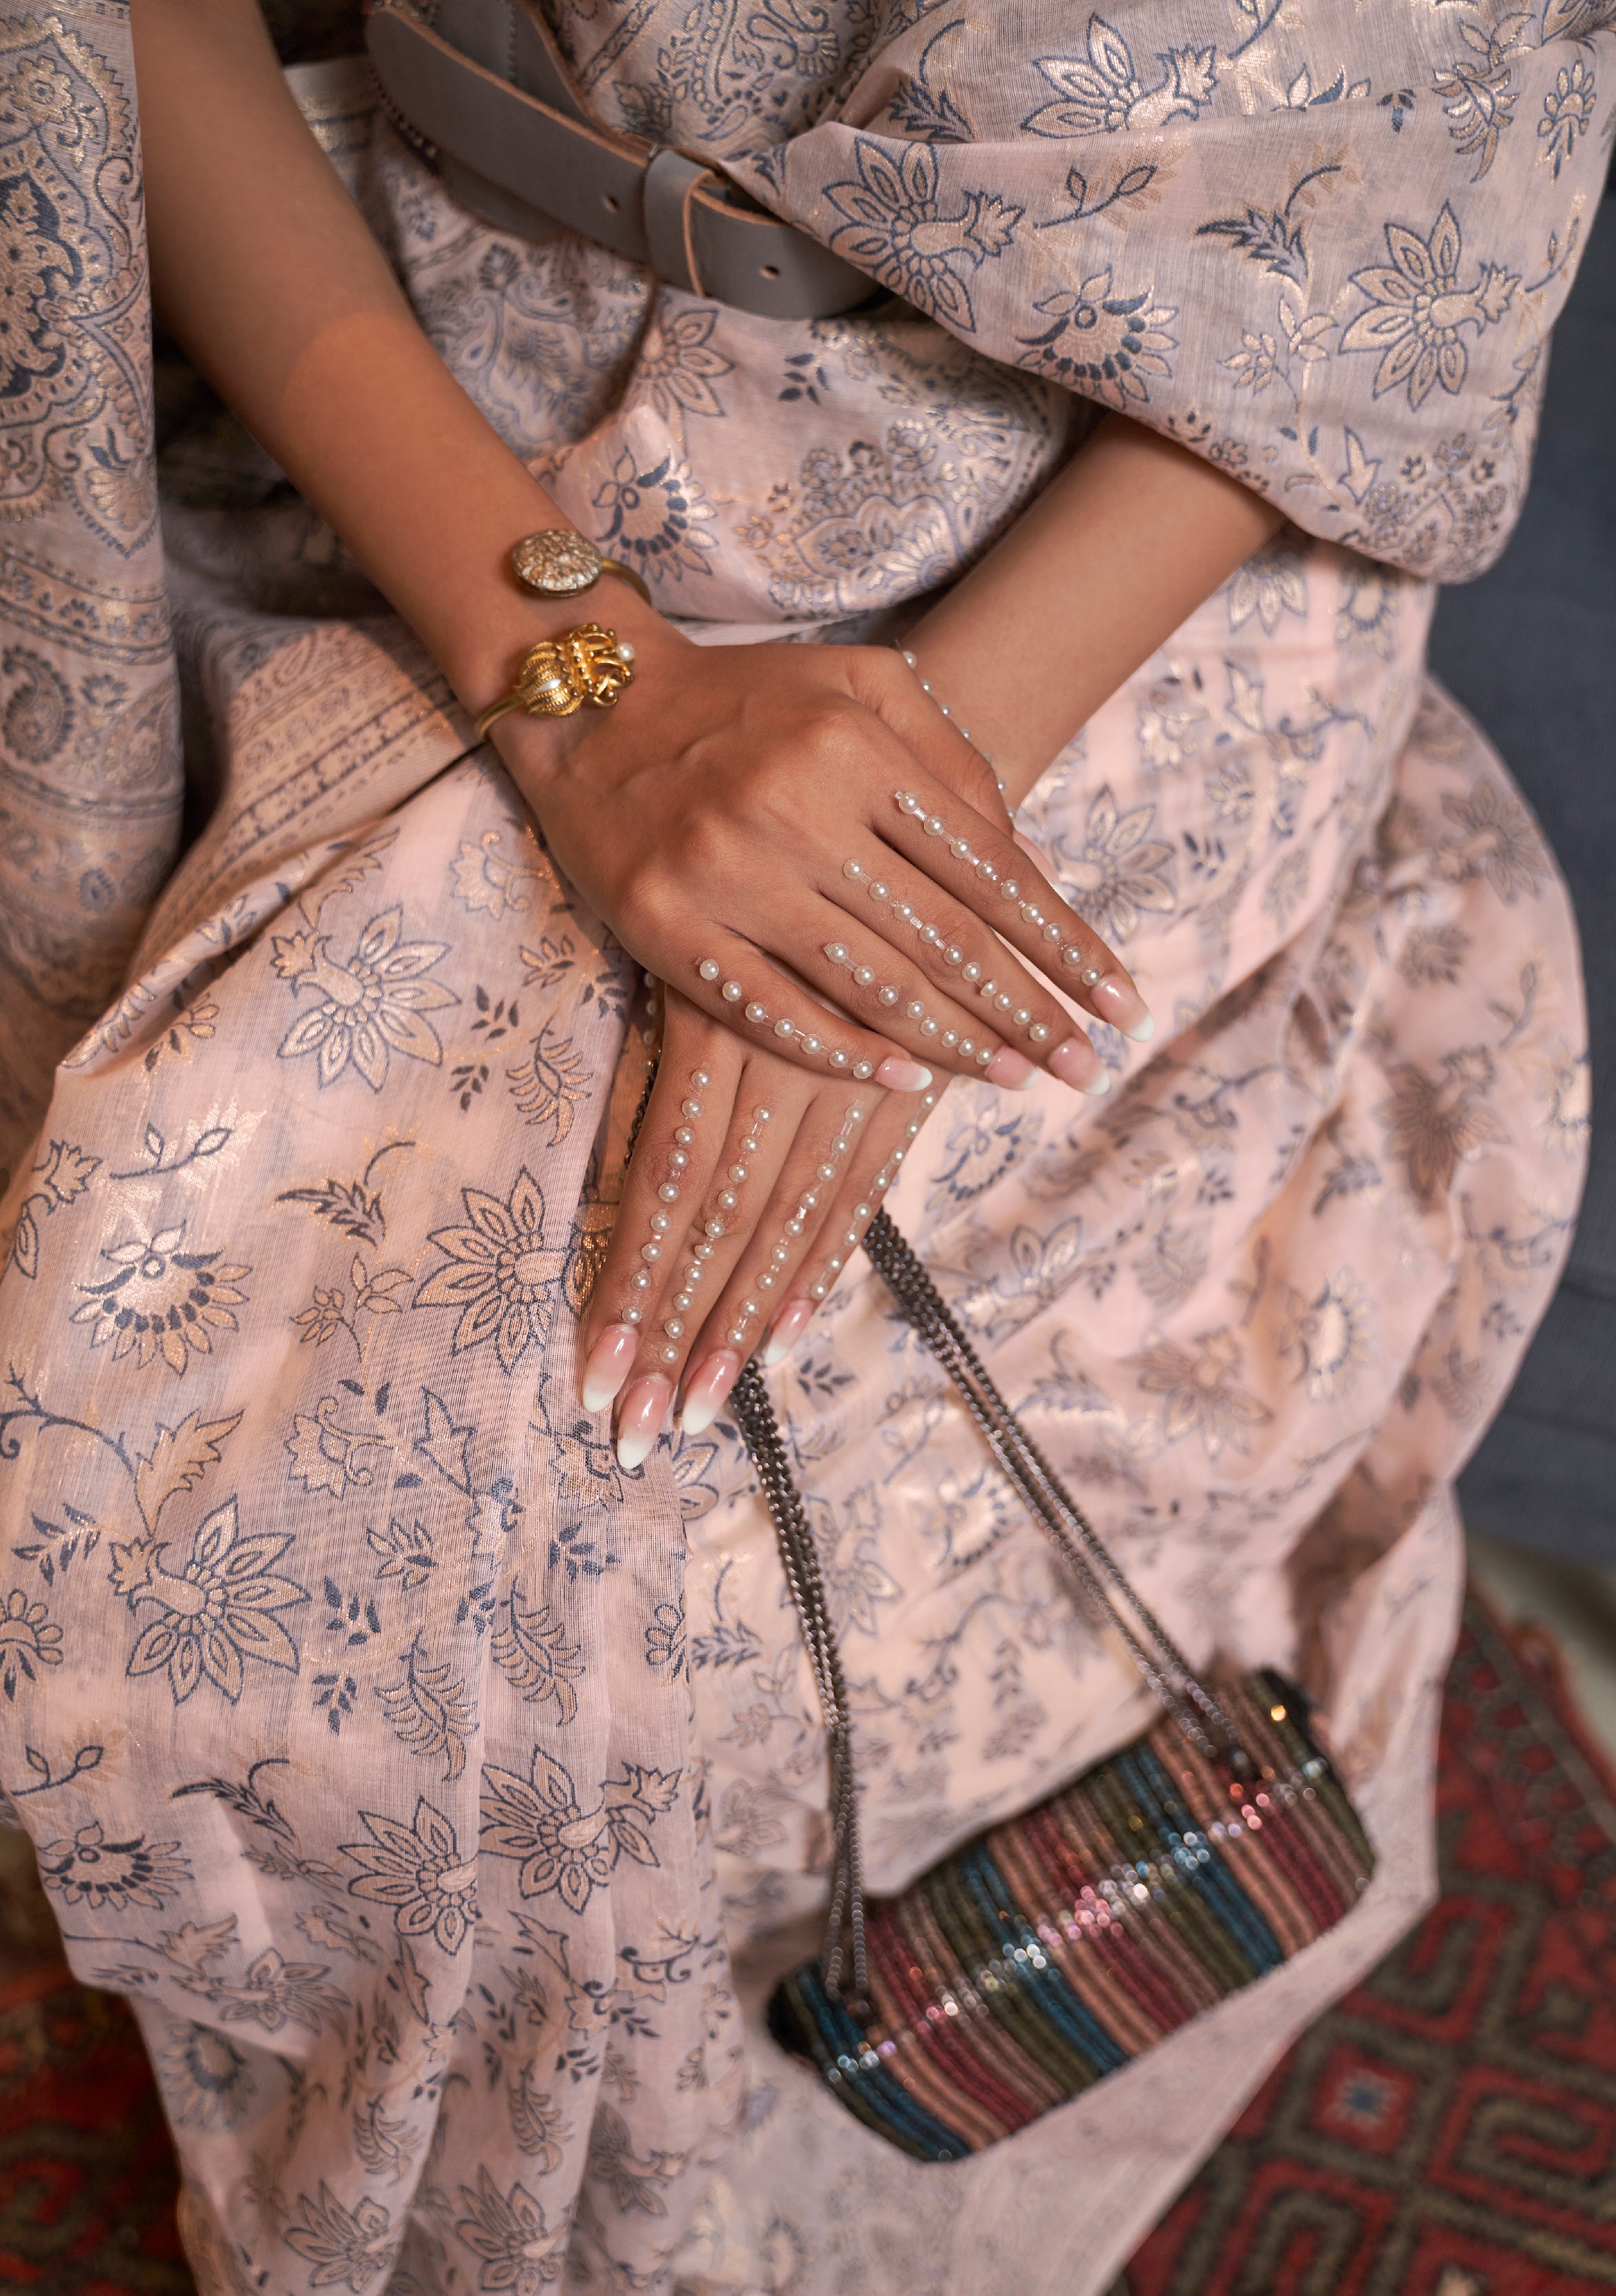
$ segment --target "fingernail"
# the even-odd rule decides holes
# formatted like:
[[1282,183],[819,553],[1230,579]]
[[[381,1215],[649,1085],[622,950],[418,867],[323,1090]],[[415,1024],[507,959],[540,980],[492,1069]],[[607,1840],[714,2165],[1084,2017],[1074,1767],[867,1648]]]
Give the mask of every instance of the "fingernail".
[[918,1093],[926,1089],[932,1081],[931,1071],[923,1065],[898,1056],[888,1056],[876,1070],[874,1081],[888,1089],[906,1093]]
[[983,1071],[988,1080],[1004,1088],[1018,1091],[1029,1089],[1038,1072],[1033,1062],[1009,1046],[1002,1046],[995,1054]]
[[742,1369],[739,1355],[725,1349],[708,1358],[686,1385],[681,1421],[682,1431],[688,1436],[699,1435],[712,1423]]
[[661,1431],[672,1394],[670,1383],[664,1378],[656,1376],[637,1380],[627,1391],[619,1415],[617,1456],[619,1465],[626,1470],[638,1467],[649,1455]]
[[1070,1086],[1093,1096],[1102,1096],[1111,1089],[1111,1078],[1094,1046],[1087,1038],[1075,1035],[1062,1042],[1048,1057],[1047,1065],[1052,1073]]
[[813,1312],[814,1303],[807,1300],[798,1300],[786,1307],[774,1323],[762,1358],[764,1367],[772,1367],[784,1357],[806,1326]]
[[630,1325],[615,1324],[607,1327],[598,1338],[587,1359],[582,1388],[583,1407],[593,1413],[603,1409],[615,1398],[633,1362],[640,1336]]
[[1090,1000],[1103,1016],[1133,1041],[1148,1042],[1155,1034],[1155,1023],[1136,988],[1125,974],[1115,972],[1105,975],[1090,991]]

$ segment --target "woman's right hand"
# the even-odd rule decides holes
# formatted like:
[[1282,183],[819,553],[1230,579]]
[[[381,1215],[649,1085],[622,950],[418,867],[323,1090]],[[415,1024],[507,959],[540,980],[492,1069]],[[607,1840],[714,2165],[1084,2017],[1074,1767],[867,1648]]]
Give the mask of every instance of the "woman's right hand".
[[938,1069],[1024,1089],[1040,1065],[1076,1088],[1093,1087],[1103,1071],[1096,1052],[1037,974],[1040,971],[1099,1017],[1143,1039],[1153,1024],[1124,966],[1017,848],[989,769],[894,651],[815,645],[694,646],[623,595],[595,610],[634,640],[636,679],[612,710],[554,722],[508,716],[492,737],[539,821],[555,860],[637,961],[750,1045],[791,1059],[814,1073],[922,1093]]

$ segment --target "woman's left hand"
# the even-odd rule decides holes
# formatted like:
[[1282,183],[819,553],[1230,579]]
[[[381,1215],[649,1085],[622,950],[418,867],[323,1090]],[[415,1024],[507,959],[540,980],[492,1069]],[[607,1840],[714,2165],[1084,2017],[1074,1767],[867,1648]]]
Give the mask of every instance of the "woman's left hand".
[[941,1078],[918,1098],[841,1078],[818,1079],[797,1064],[744,1043],[674,990],[664,989],[660,1062],[626,1176],[611,1242],[580,1335],[582,1401],[589,1410],[603,1410],[619,1393],[618,1457],[625,1468],[638,1466],[664,1429],[678,1383],[685,1379],[684,1431],[695,1434],[713,1421],[746,1360],[769,1331],[764,1362],[775,1362],[796,1339],[857,1247],[942,1089]]

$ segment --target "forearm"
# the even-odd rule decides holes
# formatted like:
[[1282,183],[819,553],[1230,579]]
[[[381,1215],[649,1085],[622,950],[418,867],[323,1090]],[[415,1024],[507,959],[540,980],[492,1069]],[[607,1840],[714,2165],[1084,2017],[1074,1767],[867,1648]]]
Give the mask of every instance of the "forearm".
[[[497,694],[518,650],[579,615],[521,594],[505,567],[506,552],[524,533],[568,521],[456,383],[425,337],[366,226],[295,107],[253,0],[134,0],[133,22],[141,104],[147,214],[155,299],[165,322],[197,365],[408,620],[472,708]],[[611,582],[588,607],[636,638],[656,618],[625,585]]]
[[982,562],[924,617],[908,643],[941,698],[991,752],[1011,804],[1017,804],[1087,719],[1226,577],[1284,522],[1275,507],[1190,452],[1120,416],[1111,415]]

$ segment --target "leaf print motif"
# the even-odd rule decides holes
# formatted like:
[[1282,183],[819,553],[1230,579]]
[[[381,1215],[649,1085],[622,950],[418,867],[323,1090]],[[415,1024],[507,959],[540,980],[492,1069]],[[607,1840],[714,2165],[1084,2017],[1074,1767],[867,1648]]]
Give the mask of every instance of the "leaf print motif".
[[520,1170],[505,1203],[477,1189],[462,1190],[467,1225],[433,1231],[431,1238],[449,1262],[427,1278],[415,1292],[414,1307],[449,1306],[462,1308],[451,1343],[455,1355],[493,1340],[502,1370],[511,1374],[528,1349],[540,1347],[549,1326],[555,1293],[564,1272],[566,1253],[547,1249],[541,1239],[546,1209],[542,1193],[525,1167]]
[[561,2279],[570,2230],[565,2213],[554,2231],[548,2226],[543,2208],[518,2180],[506,2195],[500,2192],[485,2164],[479,2169],[476,2191],[462,2185],[458,2193],[461,2208],[466,2212],[455,2221],[455,2232],[482,2261],[478,2282],[480,2291],[513,2291],[513,2296],[535,2296]]
[[77,1286],[85,1302],[70,1315],[71,1323],[90,1325],[92,1348],[111,1344],[115,1361],[133,1353],[139,1369],[160,1358],[182,1377],[193,1354],[211,1354],[214,1332],[237,1329],[234,1308],[246,1303],[248,1295],[236,1287],[253,1272],[249,1266],[226,1264],[219,1251],[184,1251],[185,1222],[103,1248],[100,1255],[118,1271],[101,1282]]
[[1265,1405],[1235,1382],[1243,1357],[1239,1343],[1226,1327],[1200,1335],[1187,1349],[1162,1338],[1131,1360],[1137,1365],[1140,1389],[1164,1397],[1163,1428],[1166,1440],[1172,1444],[1193,1431],[1199,1435],[1210,1459],[1216,1461],[1226,1447],[1243,1454],[1249,1450],[1251,1432],[1274,1415]]
[[534,1749],[529,1780],[490,1765],[483,1769],[481,1833],[485,1852],[521,1861],[519,1888],[524,1898],[555,1892],[572,1913],[582,1914],[596,1888],[607,1883],[621,1855],[651,1868],[660,1864],[644,1829],[674,1804],[681,1774],[658,1772],[625,1762],[619,1777],[606,1784],[598,1804],[586,1813],[569,1769],[539,1748]]
[[113,1543],[111,1584],[135,1611],[150,1603],[161,1611],[139,1635],[126,1670],[132,1678],[166,1669],[176,1706],[187,1701],[206,1678],[234,1705],[242,1697],[246,1660],[298,1673],[299,1650],[275,1612],[308,1602],[308,1590],[272,1569],[291,1543],[290,1533],[242,1534],[239,1526],[237,1499],[234,1495],[205,1519],[193,1538],[189,1556],[177,1574],[167,1565],[170,1545],[151,1535],[127,1545]]
[[506,1622],[494,1636],[491,1646],[492,1659],[525,1703],[554,1701],[556,1723],[563,1726],[574,1718],[577,1709],[576,1684],[585,1673],[581,1647],[567,1639],[566,1621],[548,1603],[537,1611],[524,1608],[520,1582],[515,1581],[505,1603]]
[[365,2107],[356,2109],[352,2117],[355,2152],[364,2166],[378,2173],[386,2172],[391,2184],[400,2183],[413,2164],[414,2150],[410,2123],[405,2118],[387,2115],[380,2097],[372,2097]]
[[148,1532],[155,1529],[160,1513],[174,1496],[195,1489],[210,1465],[220,1462],[223,1443],[241,1422],[240,1411],[217,1421],[204,1422],[193,1411],[171,1429],[159,1423],[151,1454],[137,1456],[135,1474],[135,1500]]
[[334,1083],[350,1066],[379,1094],[387,1079],[392,1052],[433,1065],[442,1064],[442,1043],[424,1013],[461,1001],[445,984],[422,978],[447,952],[447,943],[401,941],[402,909],[397,906],[371,919],[345,964],[332,957],[328,936],[306,931],[274,939],[275,972],[297,991],[310,983],[321,1000],[300,1015],[278,1047],[278,1057],[291,1060],[316,1052],[320,1088]]
[[471,1496],[472,1486],[468,1447],[474,1431],[472,1423],[457,1424],[441,1398],[423,1387],[424,1427],[414,1447],[416,1454],[426,1458],[452,1485]]
[[394,1685],[378,1686],[377,1696],[398,1740],[417,1755],[426,1759],[444,1758],[446,1784],[460,1776],[464,1769],[468,1742],[476,1726],[475,1713],[464,1678],[455,1676],[449,1662],[433,1664],[423,1652],[418,1635],[403,1654],[403,1678]]
[[529,1046],[528,1059],[505,1071],[513,1100],[530,1127],[550,1124],[549,1146],[559,1146],[570,1132],[577,1105],[587,1098],[589,1080],[571,1037],[564,1035],[551,1043],[552,1025],[547,1021]]
[[409,1827],[381,1814],[360,1809],[358,1815],[372,1840],[341,1846],[340,1853],[361,1867],[360,1876],[347,1884],[350,1895],[393,1907],[396,1928],[404,1939],[431,1935],[445,1954],[457,1953],[476,1918],[476,1857],[460,1858],[455,1826],[422,1797]]
[[1480,156],[1471,181],[1481,181],[1491,169],[1503,131],[1510,125],[1519,91],[1512,86],[1512,72],[1500,28],[1461,20],[1458,33],[1471,53],[1456,57],[1432,75],[1431,90],[1442,105],[1456,148],[1465,156]]
[[390,2211],[373,2198],[362,2199],[352,2211],[340,2201],[323,2178],[316,2199],[299,2194],[295,2219],[282,2234],[287,2245],[315,2267],[308,2284],[313,2289],[343,2285],[358,2296],[391,2264],[397,2245]]
[[512,2133],[523,2153],[536,2160],[538,2175],[551,2175],[562,2164],[563,2145],[570,2142],[573,2132],[560,2107],[554,2106],[548,2095],[535,2088],[530,2066],[522,2065],[508,2098]]
[[341,1232],[374,1247],[385,1238],[386,1226],[380,1193],[370,1189],[364,1178],[347,1181],[328,1179],[320,1186],[301,1187],[282,1192],[276,1198],[276,1202],[301,1202],[312,1207]]
[[1462,288],[1457,273],[1463,252],[1462,232],[1450,203],[1442,206],[1427,241],[1405,226],[1388,222],[1383,228],[1390,264],[1367,266],[1350,275],[1369,305],[1341,334],[1342,350],[1380,352],[1381,359],[1372,390],[1376,398],[1406,384],[1410,406],[1417,410],[1439,381],[1446,392],[1456,394],[1464,387],[1470,355],[1460,330],[1471,325],[1480,332],[1497,323],[1511,306],[1521,279],[1491,262],[1482,263],[1473,286]]
[[827,184],[823,196],[849,221],[833,230],[829,242],[836,251],[875,275],[924,312],[964,333],[975,330],[972,297],[959,266],[1002,257],[1025,212],[983,188],[962,193],[956,213],[941,214],[936,156],[925,144],[884,145],[863,135],[855,143],[856,178]]
[[1494,1060],[1484,1046],[1472,1046],[1444,1055],[1440,1074],[1433,1078],[1414,1062],[1399,1062],[1390,1070],[1390,1095],[1374,1111],[1377,1120],[1388,1128],[1390,1152],[1405,1159],[1413,1193],[1427,1205],[1447,1192],[1460,1162],[1472,1160],[1486,1145],[1507,1144],[1511,1136],[1500,1119],[1479,1097],[1490,1090],[1495,1078]]

